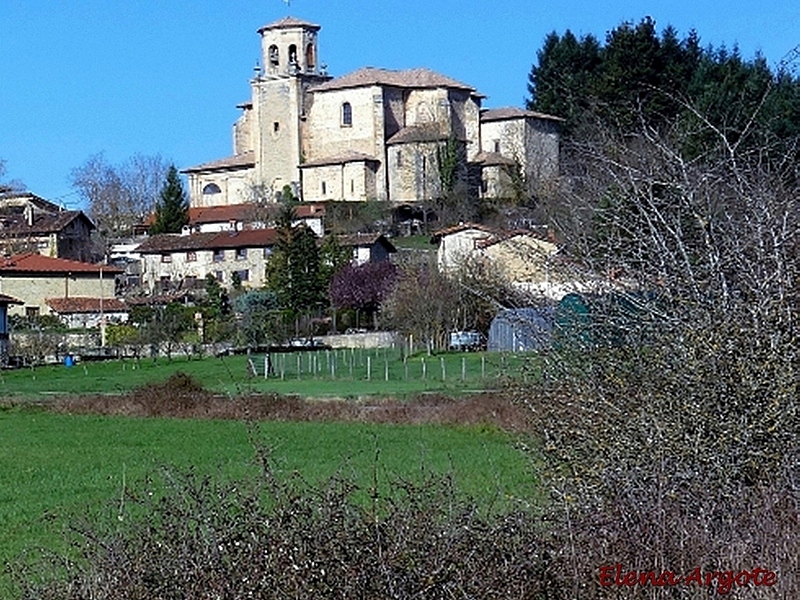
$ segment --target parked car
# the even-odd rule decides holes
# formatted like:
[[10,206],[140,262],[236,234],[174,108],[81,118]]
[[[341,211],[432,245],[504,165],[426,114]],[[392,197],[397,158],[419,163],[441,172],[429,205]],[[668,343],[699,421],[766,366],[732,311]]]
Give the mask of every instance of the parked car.
[[450,333],[450,341],[449,346],[451,350],[462,351],[478,351],[485,348],[485,338],[479,331],[455,331]]

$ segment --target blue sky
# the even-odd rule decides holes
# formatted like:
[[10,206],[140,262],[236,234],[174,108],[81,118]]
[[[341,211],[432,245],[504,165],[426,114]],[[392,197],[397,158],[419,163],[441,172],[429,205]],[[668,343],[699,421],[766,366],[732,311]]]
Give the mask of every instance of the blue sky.
[[729,1],[715,0],[634,2],[621,0],[542,2],[527,0],[292,0],[290,7],[282,0],[0,0],[0,159],[6,159],[7,178],[21,180],[32,192],[71,208],[82,207],[68,180],[72,169],[99,152],[115,165],[135,154],[159,154],[182,168],[231,154],[231,127],[238,115],[237,104],[249,98],[248,80],[259,54],[258,27],[290,14],[320,24],[320,59],[335,77],[368,65],[393,69],[427,67],[472,85],[487,96],[484,107],[522,106],[527,95],[527,76],[547,32],[571,30],[578,35],[592,33],[600,38],[624,20],[636,22],[649,14],[660,30],[671,23],[682,37],[696,28],[704,45],[738,45],[743,56],[750,59],[759,50],[773,67],[800,42],[800,3],[796,0]]

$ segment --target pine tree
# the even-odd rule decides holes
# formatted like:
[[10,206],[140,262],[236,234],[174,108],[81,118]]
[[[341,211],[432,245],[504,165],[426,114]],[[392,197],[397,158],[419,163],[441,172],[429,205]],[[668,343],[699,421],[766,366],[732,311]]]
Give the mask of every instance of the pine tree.
[[150,229],[150,235],[165,233],[179,233],[184,225],[188,224],[188,200],[177,169],[172,165],[169,170],[156,207],[155,220]]

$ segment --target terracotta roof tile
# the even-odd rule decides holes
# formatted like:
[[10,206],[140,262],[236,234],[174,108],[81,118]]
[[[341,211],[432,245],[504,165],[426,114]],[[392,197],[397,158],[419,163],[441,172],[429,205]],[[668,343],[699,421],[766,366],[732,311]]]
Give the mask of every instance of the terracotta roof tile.
[[59,258],[44,256],[37,253],[24,253],[26,254],[14,255],[0,260],[0,273],[9,272],[44,273],[98,273],[102,272],[110,274],[123,273],[122,269],[106,265],[87,263]]
[[312,92],[344,89],[349,88],[371,86],[383,86],[403,88],[444,88],[459,89],[476,93],[474,88],[449,77],[425,68],[420,68],[404,70],[392,70],[370,67],[366,67],[310,88]]
[[57,313],[63,314],[84,313],[117,312],[128,312],[128,307],[121,299],[113,298],[69,297],[67,298],[49,298],[44,301]]
[[236,169],[253,167],[255,164],[254,152],[250,151],[221,159],[186,168],[181,171],[184,173],[188,173],[204,171],[209,171],[229,169]]
[[254,203],[200,207],[190,207],[188,213],[189,223],[194,225],[235,221],[246,222],[252,221],[257,207]]
[[520,118],[532,118],[562,122],[565,120],[562,118],[534,111],[531,111],[515,107],[505,107],[494,109],[486,109],[481,111],[480,118],[481,122],[493,121]]

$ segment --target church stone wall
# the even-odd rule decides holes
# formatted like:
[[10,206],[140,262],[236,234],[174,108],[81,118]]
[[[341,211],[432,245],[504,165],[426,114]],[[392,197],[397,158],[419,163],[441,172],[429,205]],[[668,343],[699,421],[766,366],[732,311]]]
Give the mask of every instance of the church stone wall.
[[259,81],[254,84],[254,105],[258,113],[254,125],[257,132],[256,139],[256,149],[257,179],[273,191],[278,192],[286,185],[298,184],[299,180],[300,146],[298,125],[299,121],[301,84],[298,78],[287,78],[276,81]]

